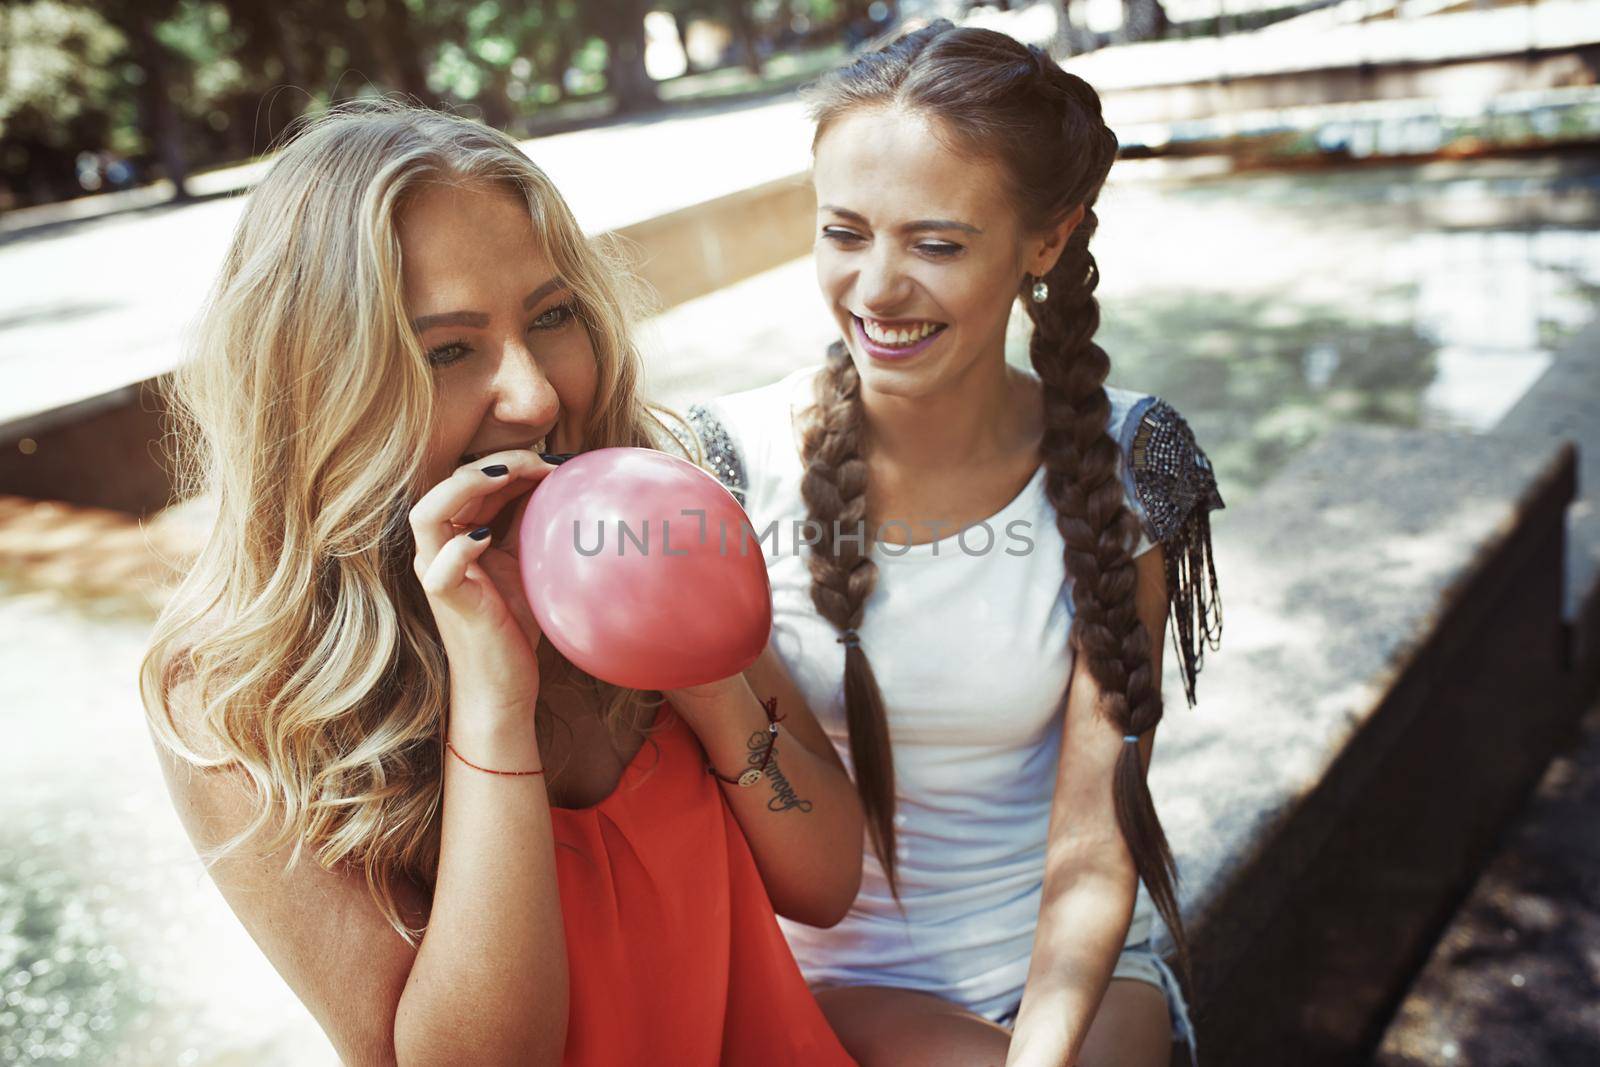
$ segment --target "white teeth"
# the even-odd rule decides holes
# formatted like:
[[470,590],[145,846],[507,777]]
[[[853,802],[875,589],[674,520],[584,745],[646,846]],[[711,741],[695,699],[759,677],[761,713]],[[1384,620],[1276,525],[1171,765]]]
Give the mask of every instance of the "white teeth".
[[937,323],[923,322],[912,327],[895,329],[884,328],[872,320],[862,319],[864,331],[870,339],[879,344],[898,346],[905,346],[919,341],[934,333],[939,327]]

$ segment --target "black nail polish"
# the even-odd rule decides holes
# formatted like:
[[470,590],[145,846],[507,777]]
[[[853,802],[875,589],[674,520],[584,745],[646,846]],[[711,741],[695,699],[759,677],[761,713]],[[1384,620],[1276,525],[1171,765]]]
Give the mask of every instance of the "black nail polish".
[[473,540],[480,541],[489,536],[491,532],[490,526],[482,526],[470,532],[468,536]]
[[497,477],[502,476],[508,473],[508,467],[503,464],[496,464],[481,468],[482,473],[491,477]]

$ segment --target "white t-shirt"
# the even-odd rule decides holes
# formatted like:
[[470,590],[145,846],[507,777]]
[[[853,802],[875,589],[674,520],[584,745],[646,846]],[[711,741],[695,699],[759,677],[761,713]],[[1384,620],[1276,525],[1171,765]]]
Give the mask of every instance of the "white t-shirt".
[[[903,917],[867,839],[862,889],[846,918],[827,930],[779,920],[803,972],[812,985],[879,984],[934,992],[995,1020],[1015,1009],[1025,982],[1040,904],[1047,830],[1062,733],[1062,701],[1073,665],[1066,641],[1073,610],[1064,582],[1064,546],[1045,492],[1042,466],[1020,494],[982,525],[921,545],[874,544],[878,575],[858,632],[884,698],[895,766],[897,855]],[[797,370],[777,382],[698,405],[720,422],[749,482],[743,503],[766,557],[773,600],[774,647],[848,768],[851,763],[843,700],[844,649],[835,628],[814,609],[800,523],[805,521],[796,415],[811,403],[817,365]],[[1133,428],[1156,396],[1107,387],[1114,436],[1123,444],[1123,486],[1142,528],[1135,556],[1152,547],[1151,529],[1134,487],[1128,455]],[[1147,940],[1158,917],[1141,882],[1126,945]]]

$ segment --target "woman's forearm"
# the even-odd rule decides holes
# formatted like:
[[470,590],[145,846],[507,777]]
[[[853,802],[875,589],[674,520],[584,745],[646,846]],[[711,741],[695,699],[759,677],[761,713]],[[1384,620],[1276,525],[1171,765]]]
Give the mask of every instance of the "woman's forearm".
[[[752,786],[720,785],[742,827],[777,914],[817,926],[831,926],[844,916],[859,890],[861,874],[862,813],[858,795],[844,770],[811,751],[780,722],[774,752],[760,780]],[[734,777],[761,762],[769,737],[768,719],[762,705],[743,677],[711,694],[672,693],[673,704],[695,731],[718,773]]]
[[1007,1067],[1064,1067],[1075,1063],[1104,994],[1131,923],[1137,879],[1132,867],[1098,865],[1088,861],[1066,864],[1054,881],[1048,877],[1026,983],[1006,1063]]
[[[549,800],[543,775],[510,776],[486,773],[447,753],[445,760],[440,859],[429,923],[396,1013],[395,1042],[399,1064],[490,1063],[555,1064],[562,1058],[568,1012],[568,978]],[[453,700],[450,740],[463,757],[482,767],[511,770],[541,767],[532,714],[496,716]]]

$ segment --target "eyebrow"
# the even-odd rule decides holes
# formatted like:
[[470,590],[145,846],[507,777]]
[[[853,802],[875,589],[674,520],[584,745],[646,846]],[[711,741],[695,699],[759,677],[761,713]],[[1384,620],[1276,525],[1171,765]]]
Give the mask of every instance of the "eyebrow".
[[[489,314],[478,311],[455,311],[421,316],[412,321],[412,327],[419,334],[430,328],[441,326],[461,326],[479,328],[488,326]],[[565,280],[557,276],[540,285],[524,298],[523,309],[529,311],[553,292],[567,287]]]
[[[955,230],[975,235],[984,232],[979,228],[963,222],[947,219],[923,219],[902,224],[897,229],[903,233],[910,233],[931,230]],[[821,210],[829,212],[851,221],[864,225],[868,225],[866,218],[858,213],[833,205],[821,205]]]

